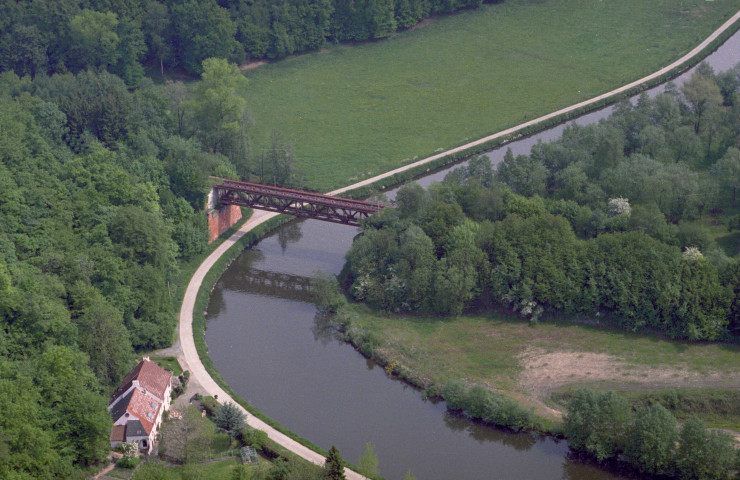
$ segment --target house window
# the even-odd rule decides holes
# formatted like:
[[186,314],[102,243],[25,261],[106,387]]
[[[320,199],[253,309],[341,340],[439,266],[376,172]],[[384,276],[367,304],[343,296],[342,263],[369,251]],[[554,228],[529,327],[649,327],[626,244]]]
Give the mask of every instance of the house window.
[[148,441],[145,439],[143,439],[141,444],[142,448],[147,448],[148,446]]

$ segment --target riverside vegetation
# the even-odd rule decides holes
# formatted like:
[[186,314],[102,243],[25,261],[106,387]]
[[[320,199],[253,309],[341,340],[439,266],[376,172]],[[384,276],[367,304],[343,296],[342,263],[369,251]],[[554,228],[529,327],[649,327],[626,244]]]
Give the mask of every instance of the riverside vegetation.
[[[611,117],[593,126],[570,125],[558,141],[536,144],[529,156],[507,154],[495,172],[486,157],[475,158],[425,191],[415,183],[402,187],[396,195],[397,208],[387,208],[367,221],[353,243],[338,281],[352,299],[396,315],[386,320],[362,308],[343,305],[341,298],[326,292],[322,302],[330,310],[340,310],[337,320],[359,349],[393,366],[392,371],[447,399],[448,407],[482,420],[516,429],[553,429],[553,424],[536,416],[529,407],[538,395],[519,384],[529,373],[521,369],[528,349],[591,351],[632,350],[633,365],[643,356],[663,355],[658,363],[679,363],[700,373],[684,382],[655,380],[657,385],[702,386],[701,374],[719,375],[715,387],[737,389],[740,271],[736,230],[739,218],[733,203],[733,188],[740,179],[740,68],[717,74],[703,64],[679,90],[670,85],[653,99],[643,94],[635,104],[619,103]],[[660,410],[658,394],[632,418],[626,399],[589,392],[577,392],[569,397],[564,431],[575,448],[591,453],[600,461],[621,456],[646,473],[676,475],[682,478],[723,478],[733,467],[735,454],[728,436],[707,433],[697,421],[687,420],[680,434],[673,414]],[[644,435],[656,421],[664,425],[663,453],[629,450],[627,438]],[[590,326],[537,325],[542,318],[555,314],[560,318],[573,316],[630,333],[620,342]],[[532,327],[519,328],[513,320],[454,318],[463,313],[505,308],[528,320]],[[599,418],[600,407],[618,401],[623,416],[608,424],[585,428],[578,418]],[[713,455],[686,457],[699,437],[713,446]],[[561,345],[550,333],[566,329],[594,344],[584,348],[567,335]],[[656,349],[654,342],[670,345],[663,337],[694,342],[721,341],[724,345],[682,343],[680,348]],[[620,378],[621,371],[594,381],[627,388],[635,380]],[[568,384],[593,384],[579,377],[554,385],[549,393]],[[724,417],[732,426],[738,419],[731,406]],[[654,335],[643,350],[640,333]],[[720,394],[736,405],[736,394],[725,392]],[[647,382],[656,370],[640,370]],[[522,329],[509,340],[508,332]]]
[[[246,37],[260,38],[269,24],[266,56],[280,56],[278,41],[295,41],[296,49],[315,48],[305,41],[311,19],[325,20],[327,10],[313,10],[301,2],[283,3],[264,17],[265,2],[167,1],[5,1],[0,21],[0,359],[0,477],[35,478],[83,477],[107,453],[110,421],[105,400],[131,366],[135,354],[171,344],[177,303],[191,267],[206,251],[207,228],[202,211],[208,189],[208,176],[260,178],[278,183],[295,183],[295,168],[321,164],[307,153],[299,166],[287,140],[295,141],[295,130],[280,131],[274,120],[263,120],[257,106],[267,102],[245,89],[243,76],[231,61],[247,60]],[[688,2],[678,11],[666,0],[650,8],[633,0],[621,3],[639,13],[620,19],[619,31],[647,32],[644,22],[656,25],[653,44],[630,61],[617,52],[635,51],[636,43],[612,49],[619,36],[606,38],[593,56],[607,59],[607,65],[620,65],[597,90],[650,70],[687,49],[727,18],[734,6],[732,1]],[[584,42],[567,36],[554,19],[577,13],[596,31],[616,17],[589,8],[594,2],[564,1],[550,2],[560,15],[538,9],[534,17],[525,14],[538,3],[522,3],[511,10],[531,23],[509,34],[514,42],[537,44],[532,32],[560,31],[559,48],[546,54],[561,61],[555,69],[571,61],[571,50]],[[464,24],[485,31],[485,21],[502,12],[496,4],[427,26],[413,58],[421,59],[422,44],[438,34],[465,36]],[[392,32],[387,25],[365,28],[374,17],[346,14],[347,21],[329,18],[329,40],[376,38]],[[182,82],[156,83],[144,76],[144,66],[153,63],[203,74],[189,89]],[[571,102],[582,87],[572,82],[586,74],[582,71],[560,81],[558,105]],[[401,49],[401,43],[381,42],[336,51],[374,57],[366,52]],[[473,3],[419,4],[409,1],[409,9],[421,4],[420,14],[447,12]],[[360,156],[352,170],[324,175],[338,185],[357,173],[367,158]],[[404,29],[415,15],[403,17],[406,2],[399,2],[394,22]],[[530,79],[545,75],[536,61],[526,73]],[[420,88],[436,71],[429,67],[416,80]],[[466,43],[447,36],[450,52]],[[634,71],[621,70],[633,59],[641,62]],[[388,2],[372,10],[388,17]],[[537,102],[536,113],[545,113],[551,104]],[[495,128],[486,118],[473,119],[475,124]],[[408,154],[398,151],[388,159],[391,164]],[[423,58],[439,60],[439,51],[429,51]],[[448,125],[429,125],[432,131],[445,131]],[[517,81],[500,77],[497,86]],[[280,63],[267,69],[273,77]],[[389,55],[383,65],[393,71]],[[315,177],[310,186],[323,186]],[[473,130],[453,138],[476,134]],[[294,91],[301,82],[293,78]]]

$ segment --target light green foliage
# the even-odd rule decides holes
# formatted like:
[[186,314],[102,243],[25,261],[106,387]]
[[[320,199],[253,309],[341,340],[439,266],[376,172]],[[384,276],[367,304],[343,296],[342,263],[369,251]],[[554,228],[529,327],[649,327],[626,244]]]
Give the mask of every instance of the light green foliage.
[[694,124],[695,132],[698,133],[702,130],[703,123],[706,123],[706,119],[712,112],[720,107],[723,101],[722,93],[712,77],[697,71],[691,75],[689,80],[684,83],[681,90],[692,110],[694,118]]
[[[737,10],[730,0],[710,2],[692,0],[678,13],[673,0],[604,2],[570,0],[558,2],[528,2],[506,1],[432,20],[422,28],[383,41],[360,45],[353,48],[329,47],[328,51],[263,66],[247,72],[251,84],[243,91],[256,122],[253,131],[256,144],[268,144],[272,132],[279,130],[293,144],[298,168],[306,172],[306,185],[323,191],[345,183],[332,178],[365,178],[445,148],[456,146],[602,93],[654,71],[690,49]],[[351,17],[354,2],[338,2],[333,16]],[[677,17],[687,31],[675,28]],[[438,2],[453,6],[463,2]],[[356,35],[368,37],[366,29]]]
[[379,475],[378,465],[379,463],[377,455],[375,452],[375,448],[373,444],[368,442],[363,448],[363,453],[359,459],[357,465],[362,472],[372,475]]
[[131,480],[175,480],[178,478],[174,469],[168,467],[165,463],[157,461],[148,462],[140,466],[135,472]]
[[112,12],[99,12],[89,9],[85,9],[70,20],[70,28],[73,40],[81,49],[81,54],[87,57],[85,61],[79,63],[105,67],[115,63],[118,57],[118,50],[119,38],[115,31],[118,24],[118,16]]
[[416,478],[413,474],[410,469],[406,472],[406,473],[403,478],[403,480],[416,480]]
[[123,458],[131,458],[135,457],[138,453],[139,447],[139,443],[135,441],[131,442],[124,442],[120,444],[121,453],[123,454]]
[[202,79],[193,88],[191,98],[186,104],[194,123],[197,127],[196,131],[204,144],[216,151],[222,151],[240,133],[245,117],[247,101],[236,93],[243,89],[247,81],[236,65],[220,58],[209,58],[202,61]]
[[203,458],[209,454],[214,432],[214,425],[207,418],[203,418],[199,410],[190,405],[184,412],[181,419],[171,418],[161,426],[161,444],[160,451],[164,453],[169,457],[184,463],[195,461]]

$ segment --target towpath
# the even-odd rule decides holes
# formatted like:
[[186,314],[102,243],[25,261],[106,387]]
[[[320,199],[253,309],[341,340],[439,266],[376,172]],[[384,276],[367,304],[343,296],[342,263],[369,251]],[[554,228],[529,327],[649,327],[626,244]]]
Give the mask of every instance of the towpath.
[[[226,251],[248,232],[277,214],[258,211],[237,231],[208,256],[196,271],[186,289],[179,317],[179,343],[180,351],[176,352],[183,368],[191,371],[191,381],[195,381],[200,387],[201,393],[217,397],[222,402],[234,400],[215,382],[204,367],[196,350],[192,328],[192,322],[196,298],[206,274]],[[625,92],[636,86],[650,81],[685,63],[740,19],[740,10],[700,44],[678,60],[650,75],[601,95],[480,139],[345,187],[332,191],[329,195],[337,195],[359,187],[365,186],[435,160],[519,131],[523,129],[572,111],[595,104],[602,100]],[[323,465],[325,461],[324,457],[273,428],[253,415],[248,415],[247,422],[252,427],[265,431],[270,439],[305,459],[319,465]],[[347,468],[346,472],[348,480],[362,480],[366,478]]]

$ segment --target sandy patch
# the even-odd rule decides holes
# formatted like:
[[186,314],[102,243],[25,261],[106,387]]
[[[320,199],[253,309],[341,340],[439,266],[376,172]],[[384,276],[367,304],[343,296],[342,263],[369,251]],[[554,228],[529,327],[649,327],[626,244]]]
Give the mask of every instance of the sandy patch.
[[239,65],[239,69],[243,71],[253,69],[265,64],[269,62],[262,60],[258,61],[256,61]]
[[657,368],[648,366],[631,364],[611,355],[587,352],[554,352],[548,353],[543,350],[531,348],[525,351],[519,357],[522,370],[518,378],[521,388],[537,397],[542,398],[556,390],[571,385],[587,383],[601,383],[619,388],[646,388],[699,387],[730,388],[740,388],[740,372],[712,372],[702,373],[675,366]]

